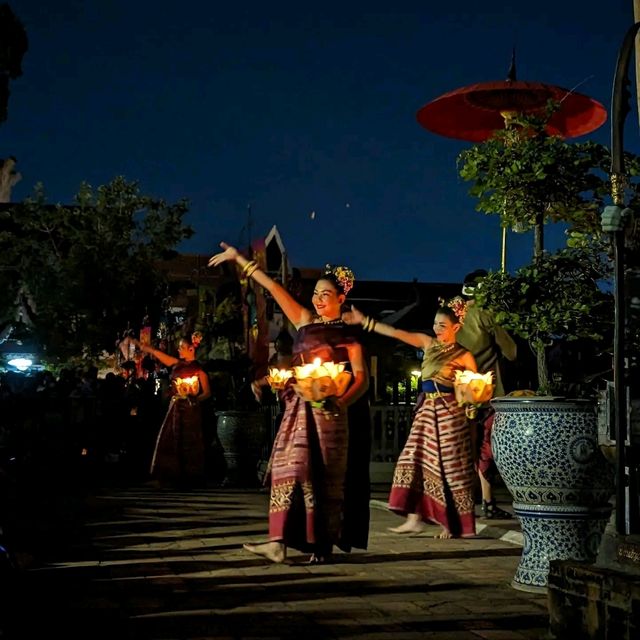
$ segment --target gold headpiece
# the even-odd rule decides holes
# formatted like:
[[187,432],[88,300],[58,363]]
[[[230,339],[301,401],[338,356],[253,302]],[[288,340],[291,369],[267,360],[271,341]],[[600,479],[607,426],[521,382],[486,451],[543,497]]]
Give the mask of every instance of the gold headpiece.
[[438,298],[439,305],[442,307],[448,307],[452,309],[457,318],[459,323],[463,324],[467,309],[467,301],[460,296],[456,296],[446,302],[444,298]]
[[334,266],[327,264],[324,271],[325,275],[332,274],[342,289],[345,295],[352,289],[355,279],[353,271],[349,268],[345,266]]

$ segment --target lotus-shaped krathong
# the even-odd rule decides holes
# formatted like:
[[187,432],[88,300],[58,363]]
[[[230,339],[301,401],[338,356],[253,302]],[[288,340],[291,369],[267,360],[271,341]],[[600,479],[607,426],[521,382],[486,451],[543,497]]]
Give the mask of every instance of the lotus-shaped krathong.
[[181,398],[193,397],[198,395],[199,391],[199,381],[198,376],[193,376],[185,378],[176,377],[174,382],[177,395]]
[[317,357],[312,363],[294,367],[295,382],[293,386],[296,392],[303,400],[311,402],[321,402],[330,397],[340,397],[347,391],[351,378],[351,373],[345,370],[345,363],[323,362]]
[[467,416],[474,418],[477,412],[477,407],[488,402],[493,396],[495,389],[493,382],[493,373],[489,372],[484,374],[478,373],[468,370],[456,371],[456,376],[454,385],[456,400],[459,405],[467,406]]
[[292,378],[293,373],[290,369],[284,369],[270,368],[267,377],[268,385],[275,391],[284,389],[287,383]]

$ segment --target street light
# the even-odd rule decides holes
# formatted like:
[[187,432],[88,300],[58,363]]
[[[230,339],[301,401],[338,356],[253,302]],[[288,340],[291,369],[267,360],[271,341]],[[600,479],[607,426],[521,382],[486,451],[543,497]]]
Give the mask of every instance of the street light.
[[29,358],[21,357],[16,357],[18,358],[13,358],[8,361],[8,365],[14,367],[20,371],[25,371],[29,369],[33,364],[33,360]]

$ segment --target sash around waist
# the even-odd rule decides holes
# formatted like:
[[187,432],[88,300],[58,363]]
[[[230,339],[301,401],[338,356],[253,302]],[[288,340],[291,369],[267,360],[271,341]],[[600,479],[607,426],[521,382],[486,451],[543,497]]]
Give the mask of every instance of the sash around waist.
[[442,393],[446,394],[454,392],[454,388],[450,387],[437,383],[431,379],[423,380],[421,390],[427,394],[433,393],[437,394]]

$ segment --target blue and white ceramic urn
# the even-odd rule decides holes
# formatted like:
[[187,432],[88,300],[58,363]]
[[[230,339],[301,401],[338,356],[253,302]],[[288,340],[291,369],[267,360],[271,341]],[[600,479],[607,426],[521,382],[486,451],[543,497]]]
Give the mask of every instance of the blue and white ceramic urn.
[[513,499],[514,512],[521,522],[524,541],[521,559],[512,583],[512,587],[526,591],[540,592],[546,590],[550,559],[569,559],[591,562],[595,560],[602,535],[611,512],[610,499],[614,492],[614,471],[601,452],[598,445],[596,406],[594,402],[551,397],[504,398],[491,401],[496,413],[492,431],[492,447],[496,465]]

